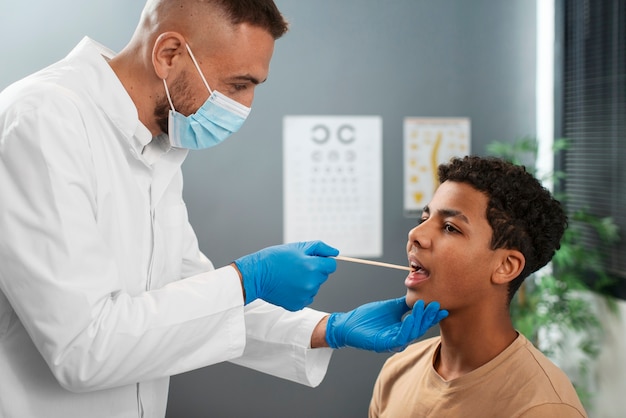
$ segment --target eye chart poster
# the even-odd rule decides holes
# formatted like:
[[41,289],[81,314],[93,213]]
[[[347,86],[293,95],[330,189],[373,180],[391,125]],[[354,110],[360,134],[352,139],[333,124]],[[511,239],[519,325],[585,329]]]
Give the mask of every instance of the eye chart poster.
[[410,117],[404,119],[404,212],[407,217],[419,216],[423,208],[431,199],[438,184],[437,168],[439,164],[449,161],[453,156],[463,156],[470,153],[470,120],[466,118],[424,118]]
[[284,241],[289,242],[320,239],[337,248],[342,255],[361,257],[382,257],[382,119],[378,116],[285,116],[283,122]]

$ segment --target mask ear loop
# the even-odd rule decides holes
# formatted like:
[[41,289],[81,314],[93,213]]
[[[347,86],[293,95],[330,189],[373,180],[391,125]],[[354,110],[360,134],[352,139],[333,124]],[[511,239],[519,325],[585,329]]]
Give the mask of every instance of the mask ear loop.
[[187,42],[186,47],[195,66],[198,71],[203,82],[211,95],[213,92],[209,86],[208,83],[205,78],[193,53],[192,52],[190,47],[188,43]]
[[166,95],[171,108],[174,111],[176,111],[173,105],[167,84],[165,79],[162,79],[164,84]]

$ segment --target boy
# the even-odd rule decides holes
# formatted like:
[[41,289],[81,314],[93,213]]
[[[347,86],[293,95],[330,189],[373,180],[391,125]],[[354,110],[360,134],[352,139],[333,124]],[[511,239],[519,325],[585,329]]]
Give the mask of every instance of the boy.
[[568,221],[561,206],[539,182],[523,168],[498,159],[470,156],[439,166],[440,186],[423,212],[420,224],[409,232],[407,250],[409,262],[413,269],[405,281],[409,306],[420,298],[427,302],[437,299],[450,315],[440,323],[440,336],[417,343],[387,360],[376,382],[369,411],[371,417],[587,417],[570,381],[564,373],[514,329],[509,312],[510,301],[525,278],[548,263],[558,248]]

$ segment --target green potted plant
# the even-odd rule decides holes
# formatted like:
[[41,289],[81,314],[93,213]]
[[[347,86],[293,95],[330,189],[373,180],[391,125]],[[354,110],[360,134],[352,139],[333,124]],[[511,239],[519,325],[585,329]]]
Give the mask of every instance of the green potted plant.
[[[568,211],[569,224],[560,246],[550,265],[528,278],[516,294],[510,308],[515,327],[549,357],[562,367],[572,381],[584,405],[589,408],[592,403],[593,380],[590,372],[590,366],[599,353],[599,337],[602,331],[602,324],[596,314],[590,293],[602,295],[601,300],[614,308],[614,300],[603,291],[613,281],[604,268],[604,247],[618,242],[618,227],[611,218],[595,216],[587,210]],[[512,142],[493,141],[487,148],[488,153],[525,166],[532,174],[537,175],[536,165],[538,146],[536,138],[525,137]],[[584,233],[597,234],[602,246],[587,248],[581,238]],[[555,140],[553,149],[556,154],[567,151],[568,141],[564,139]],[[540,180],[551,180],[556,183],[566,178],[563,172],[555,172]],[[567,207],[567,195],[556,191],[555,196]],[[563,358],[576,359],[573,366],[560,364]],[[588,281],[589,276],[594,278],[593,285]]]

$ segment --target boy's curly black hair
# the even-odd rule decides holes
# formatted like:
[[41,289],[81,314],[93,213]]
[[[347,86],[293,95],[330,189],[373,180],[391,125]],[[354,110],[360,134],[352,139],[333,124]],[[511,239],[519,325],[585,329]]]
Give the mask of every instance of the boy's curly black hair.
[[518,277],[510,282],[508,290],[509,303],[525,278],[547,264],[559,248],[561,239],[567,226],[567,217],[559,201],[553,198],[550,192],[531,174],[523,167],[495,157],[466,156],[462,158],[452,158],[448,164],[441,164],[438,168],[439,182],[451,181],[465,183],[484,193],[488,198],[486,217],[493,231],[491,249],[505,248],[519,250],[525,257],[525,267]]

